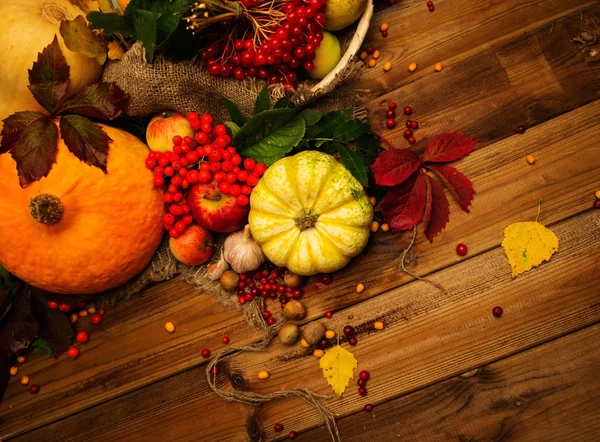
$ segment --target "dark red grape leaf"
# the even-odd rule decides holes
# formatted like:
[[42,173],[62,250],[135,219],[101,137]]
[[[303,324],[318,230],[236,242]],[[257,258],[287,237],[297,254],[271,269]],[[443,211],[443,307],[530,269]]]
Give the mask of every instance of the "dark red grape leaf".
[[48,119],[39,119],[34,121],[22,131],[22,135],[13,145],[11,152],[12,157],[16,161],[20,184],[23,187],[30,183],[48,175],[56,159],[57,150],[58,132],[56,125]]
[[39,326],[37,319],[33,311],[33,301],[31,291],[28,286],[23,286],[12,301],[12,306],[0,324],[0,360],[8,360],[12,358],[21,351],[27,349],[38,334]]
[[38,297],[36,294],[37,289],[34,289],[33,303],[36,316],[39,322],[39,336],[45,340],[52,351],[54,357],[57,357],[68,349],[73,341],[74,333],[72,324],[65,313],[57,309],[51,309],[47,306],[47,302],[43,301],[43,297]]
[[55,36],[53,42],[42,50],[33,66],[29,71],[29,89],[38,103],[50,113],[54,113],[57,107],[65,95],[69,84],[69,67],[61,50],[56,35]]
[[376,183],[385,186],[394,186],[402,183],[414,173],[420,166],[422,162],[418,155],[409,149],[399,149],[391,148],[381,152],[372,166]]
[[405,181],[401,185],[395,186],[388,191],[382,200],[381,205],[383,213],[387,222],[393,231],[398,231],[410,229],[420,221],[423,215],[426,203],[426,193],[427,191],[424,176],[424,174],[418,173],[412,175]]
[[445,228],[446,225],[449,220],[449,203],[442,187],[435,178],[426,176],[428,187],[431,193],[430,219],[425,228],[425,235],[430,241]]
[[456,132],[445,132],[437,135],[431,138],[422,157],[422,162],[447,162],[459,159],[471,153],[478,140],[473,140],[466,136],[466,135]]
[[87,118],[76,115],[61,116],[60,127],[61,136],[69,150],[78,158],[88,164],[99,168],[106,173],[107,171],[107,157],[109,148],[109,144],[112,140],[98,125],[88,120]]
[[96,83],[84,89],[79,93],[67,99],[61,107],[60,113],[68,112],[87,116],[104,120],[111,120],[122,116],[126,110],[129,99],[129,95],[122,90],[116,83],[108,83],[103,82]]
[[463,174],[454,167],[443,165],[428,165],[427,167],[439,177],[442,182],[446,185],[460,206],[463,211],[468,212],[475,192],[471,181]]
[[423,218],[424,230],[427,230],[431,217],[432,196],[432,192],[430,182],[430,178],[426,174],[425,178],[426,188],[426,202],[424,216]]
[[22,112],[16,112],[3,120],[3,127],[0,136],[1,136],[0,147],[0,155],[9,152],[22,135],[24,129],[36,120],[41,119],[47,119],[48,116],[39,112],[24,111]]

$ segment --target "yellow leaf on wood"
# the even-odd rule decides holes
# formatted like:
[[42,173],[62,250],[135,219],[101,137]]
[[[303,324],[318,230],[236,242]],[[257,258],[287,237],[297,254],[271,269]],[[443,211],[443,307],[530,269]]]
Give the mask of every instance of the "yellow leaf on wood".
[[322,369],[324,377],[339,397],[345,390],[353,376],[353,371],[357,366],[357,361],[353,354],[338,345],[328,350],[324,356],[320,360],[319,364]]
[[502,244],[512,270],[512,276],[515,277],[549,260],[554,253],[558,250],[559,242],[558,237],[549,229],[537,222],[519,222],[508,225],[504,231],[504,238]]

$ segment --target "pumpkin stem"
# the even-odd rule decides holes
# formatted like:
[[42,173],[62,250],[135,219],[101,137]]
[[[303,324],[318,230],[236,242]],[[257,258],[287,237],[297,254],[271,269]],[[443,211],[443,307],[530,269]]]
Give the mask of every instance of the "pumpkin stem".
[[64,210],[64,206],[58,197],[50,194],[40,194],[33,198],[32,198],[29,204],[30,213],[35,220],[43,224],[51,225],[57,223],[62,217]]
[[302,231],[312,228],[316,224],[317,220],[320,215],[312,212],[310,209],[302,209],[301,214],[295,218],[295,223],[298,228]]

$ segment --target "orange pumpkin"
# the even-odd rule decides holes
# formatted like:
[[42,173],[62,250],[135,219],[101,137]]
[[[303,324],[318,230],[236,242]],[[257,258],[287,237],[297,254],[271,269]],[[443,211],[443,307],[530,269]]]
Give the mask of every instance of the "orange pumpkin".
[[66,294],[93,294],[113,288],[132,278],[146,266],[161,242],[163,234],[161,217],[164,211],[162,191],[153,187],[153,173],[144,166],[148,151],[146,146],[134,136],[116,128],[100,125],[111,139],[106,175],[100,169],[83,163],[69,151],[62,140],[58,140],[58,151],[56,161],[47,177],[30,184],[24,189],[20,187],[15,162],[9,154],[0,155],[0,263],[12,273],[29,284],[50,292]]

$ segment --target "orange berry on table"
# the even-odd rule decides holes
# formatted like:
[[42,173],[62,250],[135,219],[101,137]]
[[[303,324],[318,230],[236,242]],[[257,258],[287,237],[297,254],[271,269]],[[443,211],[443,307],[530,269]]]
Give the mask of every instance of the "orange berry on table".
[[22,355],[17,357],[17,362],[22,363],[26,362],[26,357]]

